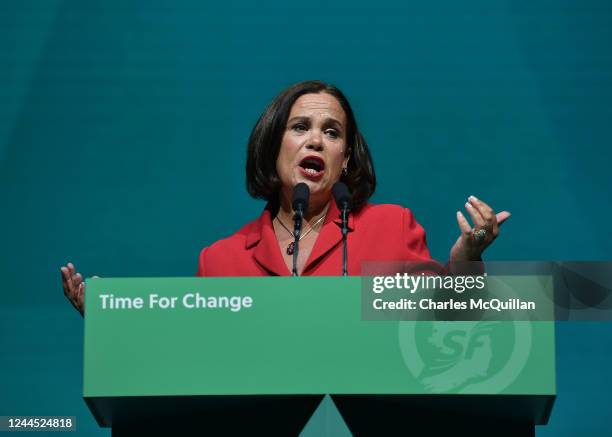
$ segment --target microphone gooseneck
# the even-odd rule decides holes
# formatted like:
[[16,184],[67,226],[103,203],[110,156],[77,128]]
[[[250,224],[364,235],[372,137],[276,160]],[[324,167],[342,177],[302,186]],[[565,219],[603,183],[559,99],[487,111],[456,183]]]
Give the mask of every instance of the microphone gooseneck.
[[342,227],[343,253],[342,272],[343,276],[348,276],[348,268],[347,266],[348,262],[347,245],[348,223],[348,214],[352,207],[352,197],[348,188],[344,183],[339,181],[335,183],[331,190],[341,215]]
[[308,210],[310,190],[307,184],[303,183],[299,183],[294,187],[292,201],[292,206],[295,212],[294,217],[294,242],[293,255],[292,276],[298,276],[297,264],[299,248],[299,243],[304,213]]

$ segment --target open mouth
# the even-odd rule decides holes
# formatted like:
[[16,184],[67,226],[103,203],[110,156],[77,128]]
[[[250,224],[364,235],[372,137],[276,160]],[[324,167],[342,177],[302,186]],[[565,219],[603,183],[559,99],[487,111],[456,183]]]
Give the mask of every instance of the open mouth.
[[299,165],[301,173],[308,177],[312,179],[321,177],[324,173],[325,165],[324,161],[320,157],[316,156],[308,156],[300,161]]

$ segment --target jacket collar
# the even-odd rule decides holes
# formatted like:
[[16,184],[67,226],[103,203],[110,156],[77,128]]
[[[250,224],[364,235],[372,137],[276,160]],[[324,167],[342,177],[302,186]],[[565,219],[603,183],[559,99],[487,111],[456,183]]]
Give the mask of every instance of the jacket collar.
[[[332,200],[330,204],[324,224],[320,231],[317,239],[304,268],[303,273],[307,273],[317,262],[325,256],[333,249],[342,242],[342,222],[339,209],[337,207],[336,203]],[[349,213],[348,224],[349,232],[354,231],[354,223],[353,214]]]
[[[272,223],[272,217],[275,212],[272,205],[268,204],[258,219],[252,225],[246,236],[245,248],[249,249],[256,246],[253,253],[254,258],[260,265],[273,274],[284,276],[291,274],[282,256]],[[342,223],[339,210],[332,199],[329,207],[326,218],[304,268],[303,273],[307,273],[317,261],[323,257],[342,241],[341,227]],[[349,213],[348,222],[349,233],[355,230],[353,213]]]

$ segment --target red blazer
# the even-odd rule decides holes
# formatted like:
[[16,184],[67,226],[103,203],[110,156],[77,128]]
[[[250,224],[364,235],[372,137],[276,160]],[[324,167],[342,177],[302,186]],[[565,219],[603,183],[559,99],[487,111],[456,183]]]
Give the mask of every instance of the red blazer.
[[[347,236],[348,252],[348,275],[361,275],[363,261],[427,261],[431,260],[423,228],[418,224],[410,210],[397,205],[386,204],[382,205],[366,204],[355,214],[349,214],[349,232]],[[290,276],[291,274],[284,261],[274,232],[270,210],[265,209],[258,219],[246,225],[232,236],[218,241],[200,251],[198,276],[268,276],[272,275]],[[337,276],[342,274],[342,246],[341,223],[337,206],[332,200],[327,216],[301,275]]]

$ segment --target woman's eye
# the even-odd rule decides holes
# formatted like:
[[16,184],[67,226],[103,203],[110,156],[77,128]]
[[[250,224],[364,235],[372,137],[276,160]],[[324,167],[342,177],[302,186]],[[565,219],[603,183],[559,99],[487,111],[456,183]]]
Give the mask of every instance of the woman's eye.
[[326,129],[326,134],[333,138],[338,138],[339,134],[338,133],[335,129],[328,129],[327,131]]
[[307,128],[304,124],[298,123],[293,126],[293,129],[299,132],[303,132],[307,130]]

